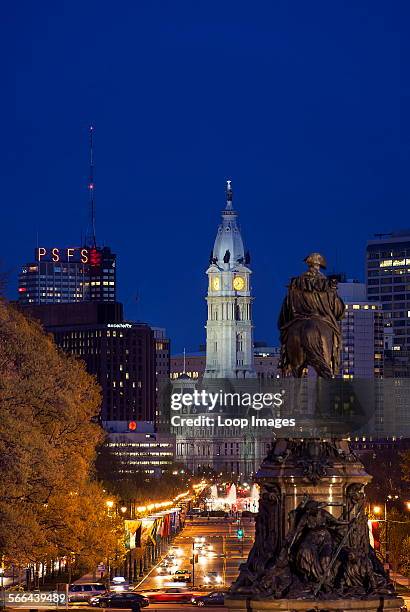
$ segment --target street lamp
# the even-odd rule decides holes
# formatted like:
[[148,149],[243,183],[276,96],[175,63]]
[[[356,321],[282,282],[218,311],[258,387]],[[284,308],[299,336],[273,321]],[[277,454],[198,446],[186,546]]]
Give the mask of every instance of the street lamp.
[[121,513],[124,514],[126,513],[127,509],[127,507],[123,506],[120,508]]
[[[395,494],[388,494],[384,502],[384,519],[380,519],[385,523],[385,561],[388,565],[389,561],[389,534],[388,513],[387,506],[388,502],[394,502],[399,499],[399,495]],[[373,509],[374,514],[378,515],[382,514],[382,507],[379,505],[375,505]],[[410,510],[410,502],[408,507]]]

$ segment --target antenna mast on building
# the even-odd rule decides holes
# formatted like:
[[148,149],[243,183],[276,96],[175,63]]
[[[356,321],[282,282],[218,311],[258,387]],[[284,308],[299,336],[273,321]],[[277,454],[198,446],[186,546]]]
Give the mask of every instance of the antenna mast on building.
[[89,192],[90,220],[91,222],[91,234],[90,236],[91,244],[95,249],[97,245],[96,241],[95,218],[95,210],[94,187],[94,171],[93,148],[93,137],[94,127],[90,124],[89,133],[89,151],[90,155],[89,178],[89,186],[88,184]]

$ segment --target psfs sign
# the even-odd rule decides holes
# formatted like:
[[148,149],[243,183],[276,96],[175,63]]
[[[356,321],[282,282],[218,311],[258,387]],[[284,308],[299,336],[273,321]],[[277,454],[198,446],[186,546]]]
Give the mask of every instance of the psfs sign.
[[74,247],[63,248],[57,247],[37,247],[35,250],[35,259],[39,262],[54,262],[71,263],[69,262],[97,265],[101,263],[102,256],[100,251],[96,248]]
[[35,259],[39,262],[62,262],[66,263],[70,262],[87,263],[89,262],[89,249],[80,247],[63,248],[55,247],[50,248],[42,247],[37,247],[35,250]]

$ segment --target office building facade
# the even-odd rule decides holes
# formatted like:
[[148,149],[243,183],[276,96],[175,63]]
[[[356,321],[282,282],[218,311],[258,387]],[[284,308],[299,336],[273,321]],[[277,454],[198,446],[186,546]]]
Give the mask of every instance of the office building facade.
[[375,239],[368,241],[366,252],[366,272],[367,300],[374,302],[380,302],[384,311],[385,325],[391,327],[393,331],[393,343],[392,350],[401,350],[410,349],[410,230],[390,234],[378,235]]
[[156,409],[155,418],[156,428],[158,432],[169,432],[170,426],[169,418],[170,416],[169,411],[170,373],[170,340],[167,336],[165,328],[152,327],[155,345],[155,359],[156,381]]
[[154,331],[146,324],[123,321],[121,304],[115,303],[78,303],[76,304],[51,304],[20,306],[23,311],[43,323],[47,331],[53,334],[56,344],[69,354],[77,356],[83,360],[89,373],[95,375],[102,390],[103,398],[100,417],[102,421],[148,421],[155,424],[156,400],[156,353]]
[[135,474],[143,474],[149,477],[160,477],[164,471],[172,469],[175,452],[174,437],[156,432],[151,422],[137,421],[115,421],[106,421],[102,423],[107,435],[105,449],[111,457],[111,462],[119,478],[128,478]]
[[338,293],[345,303],[346,308],[345,315],[341,322],[342,338],[341,359],[339,376],[346,378],[361,378],[370,379],[383,377],[384,325],[384,315],[381,304],[367,299],[365,284],[354,281],[338,283]]

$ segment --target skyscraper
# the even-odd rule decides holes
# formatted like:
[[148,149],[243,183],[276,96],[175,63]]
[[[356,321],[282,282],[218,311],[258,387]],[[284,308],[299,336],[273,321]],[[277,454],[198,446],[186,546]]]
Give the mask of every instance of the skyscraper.
[[369,301],[366,297],[366,285],[357,281],[343,281],[338,284],[338,293],[345,303],[346,307],[345,317],[341,320],[342,340],[340,375],[344,378],[381,378],[383,374],[383,313],[381,304]]
[[84,361],[88,372],[95,376],[102,389],[101,421],[134,421],[156,423],[156,344],[153,331],[147,324],[127,322],[123,317],[122,305],[118,303],[83,302],[72,304],[48,304],[21,306],[22,311],[41,322],[48,332],[53,334],[56,344],[68,354],[75,355]]
[[385,317],[385,325],[393,329],[393,350],[403,350],[410,347],[410,230],[400,232],[377,235],[375,239],[368,241],[367,246],[366,274],[367,296],[369,301],[381,302]]
[[86,234],[86,238],[82,246],[62,248],[58,246],[47,247],[39,246],[35,249],[34,260],[24,265],[19,276],[18,301],[22,305],[87,302],[116,302],[116,255],[106,246],[101,247],[97,245],[95,225],[95,197],[93,145],[94,128],[90,125],[89,132],[89,179],[88,183],[89,203],[89,224]]
[[156,391],[156,412],[155,416],[156,430],[160,432],[169,432],[170,423],[169,406],[170,367],[170,339],[167,337],[165,328],[151,327],[154,335],[155,347]]
[[89,373],[95,374],[102,389],[103,399],[100,417],[102,421],[132,421],[155,422],[156,392],[155,357],[155,344],[153,331],[147,324],[124,322],[114,323],[108,322],[98,324],[49,326],[48,331],[53,333],[55,341],[65,352],[79,356],[85,363]]
[[109,247],[84,247],[56,248],[37,247],[35,251],[34,260],[24,265],[19,276],[18,299],[19,303],[23,305],[35,304],[68,303],[87,301],[106,302],[116,302],[116,255],[112,253]]
[[256,374],[254,368],[252,310],[252,302],[250,278],[251,274],[249,253],[245,252],[241,233],[237,223],[237,214],[233,208],[233,196],[231,181],[227,181],[226,196],[226,206],[222,213],[222,222],[219,226],[210,259],[210,264],[206,272],[208,276],[208,291],[207,295],[208,313],[206,328],[206,366],[204,378],[254,378]]

